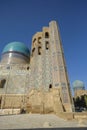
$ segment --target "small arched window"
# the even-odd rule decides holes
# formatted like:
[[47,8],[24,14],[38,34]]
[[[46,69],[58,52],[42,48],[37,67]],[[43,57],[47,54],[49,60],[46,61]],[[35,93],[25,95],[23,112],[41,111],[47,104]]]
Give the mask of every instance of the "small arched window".
[[35,50],[35,48],[33,48],[32,51],[32,57]]
[[33,43],[36,41],[36,38],[34,38]]
[[2,79],[0,82],[0,88],[4,88],[5,82],[6,84],[6,79]]
[[27,70],[29,70],[29,66],[28,65]]
[[33,48],[32,51],[33,53],[35,50],[35,48]]
[[49,33],[47,32],[45,32],[45,38],[49,38]]
[[50,90],[52,88],[52,84],[50,84],[49,87]]
[[48,51],[49,48],[49,43],[50,42],[46,41],[45,46]]
[[38,42],[40,45],[41,41],[41,37],[38,37]]
[[41,47],[39,45],[38,50],[38,54],[41,55]]

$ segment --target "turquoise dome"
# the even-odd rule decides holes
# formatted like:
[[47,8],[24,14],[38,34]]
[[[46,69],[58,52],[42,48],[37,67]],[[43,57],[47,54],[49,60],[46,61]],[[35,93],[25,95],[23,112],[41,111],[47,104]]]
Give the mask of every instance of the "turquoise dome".
[[75,80],[72,85],[73,85],[74,90],[76,88],[80,88],[84,89],[84,83],[83,82],[79,80]]
[[30,52],[29,51],[28,46],[27,48],[25,44],[21,42],[15,42],[17,41],[9,43],[8,43],[3,50],[2,54],[9,52],[17,52],[25,55],[29,57]]

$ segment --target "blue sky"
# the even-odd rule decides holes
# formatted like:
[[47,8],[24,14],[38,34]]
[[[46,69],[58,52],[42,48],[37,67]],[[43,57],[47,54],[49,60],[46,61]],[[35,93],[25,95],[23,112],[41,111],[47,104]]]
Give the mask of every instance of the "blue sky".
[[51,20],[55,20],[58,21],[63,45],[66,62],[68,72],[71,85],[72,87],[72,82],[77,79],[82,80],[84,83],[87,90],[87,71],[86,73],[87,67],[87,18],[87,0],[0,0],[0,55],[5,45],[10,42],[15,41],[19,41],[25,43],[29,48],[31,47],[31,43],[32,37],[37,31],[41,31],[42,27],[44,26],[48,26],[48,24]]

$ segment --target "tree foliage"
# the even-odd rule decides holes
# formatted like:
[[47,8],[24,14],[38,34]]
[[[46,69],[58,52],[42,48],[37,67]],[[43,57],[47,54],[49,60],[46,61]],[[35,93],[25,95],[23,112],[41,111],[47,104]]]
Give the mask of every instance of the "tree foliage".
[[75,98],[73,98],[74,103],[75,107],[77,107],[81,108],[82,107],[87,108],[87,95],[84,95],[80,96],[79,98],[79,96]]

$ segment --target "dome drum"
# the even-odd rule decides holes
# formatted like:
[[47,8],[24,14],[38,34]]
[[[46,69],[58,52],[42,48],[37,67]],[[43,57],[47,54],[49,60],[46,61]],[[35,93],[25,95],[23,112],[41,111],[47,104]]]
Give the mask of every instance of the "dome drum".
[[10,53],[6,53],[2,54],[2,58],[1,63],[13,64],[18,63],[16,64],[23,63],[28,63],[29,61],[29,57],[26,57],[26,56],[19,53],[13,53],[15,52],[12,53],[8,52]]

